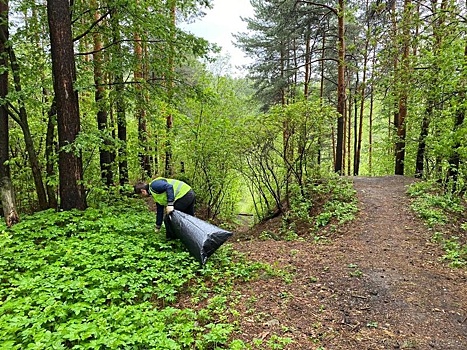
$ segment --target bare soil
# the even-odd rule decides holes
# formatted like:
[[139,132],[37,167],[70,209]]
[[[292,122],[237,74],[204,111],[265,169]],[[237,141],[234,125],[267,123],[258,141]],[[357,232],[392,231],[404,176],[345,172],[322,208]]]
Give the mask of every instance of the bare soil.
[[[262,240],[258,238],[258,228],[238,236],[236,241],[232,240],[235,249],[244,253],[249,260],[268,263],[284,271],[277,276],[266,275],[257,280],[235,286],[239,297],[238,307],[240,327],[234,337],[241,339],[255,349],[327,349],[363,350],[368,349],[414,349],[467,350],[467,270],[453,269],[439,259],[443,253],[438,245],[430,240],[433,233],[411,212],[405,188],[414,179],[398,176],[390,177],[354,178],[353,182],[358,195],[360,211],[355,220],[325,241],[315,242],[306,239],[290,241]],[[283,347],[278,346],[286,337],[294,342]]]

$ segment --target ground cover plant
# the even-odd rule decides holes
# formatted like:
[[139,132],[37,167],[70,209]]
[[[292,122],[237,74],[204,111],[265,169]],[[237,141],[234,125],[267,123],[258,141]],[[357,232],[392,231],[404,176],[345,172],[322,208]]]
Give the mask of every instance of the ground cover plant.
[[412,199],[412,208],[426,224],[433,233],[432,240],[442,246],[445,252],[442,258],[448,262],[452,267],[463,267],[467,266],[467,217],[466,204],[461,196],[455,195],[450,191],[445,191],[436,183],[432,181],[416,182],[408,188],[408,192]]
[[[228,339],[233,327],[219,316],[228,312],[228,305],[217,301],[230,290],[234,281],[251,279],[261,265],[244,263],[227,245],[218,250],[202,270],[179,241],[166,241],[164,234],[153,233],[154,215],[145,206],[130,200],[117,205],[66,212],[44,211],[25,218],[11,229],[0,225],[0,349],[211,349],[222,346],[234,347],[238,341]],[[206,306],[195,309],[175,307],[179,295],[196,300]]]
[[250,236],[258,236],[263,239],[287,240],[306,239],[310,238],[316,241],[324,239],[334,233],[338,227],[353,220],[358,211],[356,192],[353,188],[352,182],[345,178],[341,178],[333,176],[329,176],[318,181],[309,183],[306,187],[303,195],[299,189],[294,187],[292,192],[290,209],[282,215],[259,223],[252,231],[247,234]]

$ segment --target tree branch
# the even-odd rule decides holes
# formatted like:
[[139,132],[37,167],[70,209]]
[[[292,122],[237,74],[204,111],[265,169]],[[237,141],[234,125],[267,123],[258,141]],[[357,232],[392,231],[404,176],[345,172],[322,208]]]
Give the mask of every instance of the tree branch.
[[338,11],[335,9],[327,5],[319,3],[316,3],[312,1],[299,0],[295,2],[297,3],[295,4],[302,3],[309,5],[313,5],[318,7],[322,7],[327,9],[332,12],[337,16],[338,15]]
[[89,28],[84,32],[77,37],[73,39],[73,43],[74,42],[79,40],[91,32],[91,30],[107,17],[111,12],[111,11],[109,8],[100,18],[93,22]]

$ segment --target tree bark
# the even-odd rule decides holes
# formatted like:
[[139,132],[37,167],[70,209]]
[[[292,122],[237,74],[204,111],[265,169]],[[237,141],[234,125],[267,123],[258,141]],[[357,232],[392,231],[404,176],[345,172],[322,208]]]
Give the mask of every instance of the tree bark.
[[[93,54],[94,79],[95,85],[95,101],[98,108],[97,115],[97,124],[102,143],[99,150],[100,159],[101,179],[104,184],[108,187],[112,186],[113,180],[111,153],[109,149],[110,143],[106,134],[108,131],[108,121],[106,108],[104,104],[105,102],[105,97],[104,78],[102,72],[102,43],[98,31],[94,31],[93,36],[94,49]],[[99,13],[96,9],[95,16],[95,20],[98,21],[100,17]]]
[[136,83],[137,99],[136,117],[138,121],[138,138],[140,147],[139,158],[142,171],[144,177],[150,177],[151,173],[150,158],[148,154],[147,124],[145,109],[144,108],[144,99],[143,90],[141,85],[144,81],[143,66],[143,49],[140,34],[136,32],[134,33],[135,45],[135,55],[137,62],[137,66],[134,73]]
[[400,81],[400,88],[397,92],[398,96],[398,110],[396,114],[395,123],[397,137],[395,147],[395,175],[404,175],[405,150],[406,132],[406,122],[408,106],[408,80],[410,65],[409,61],[410,39],[410,28],[411,0],[405,0],[404,5],[402,25],[402,43],[403,47],[402,60],[402,70],[397,75]]
[[[54,155],[58,150],[57,144],[54,140],[55,128],[57,112],[56,109],[56,100],[54,99],[48,113],[48,117],[46,137],[45,160],[46,158],[46,169],[47,177],[51,178],[55,177],[55,166]],[[56,209],[58,208],[58,204],[56,192],[56,187],[48,183],[46,185],[49,207]]]
[[[429,133],[430,124],[433,112],[436,106],[436,97],[430,88],[427,99],[425,113],[423,116],[419,138],[416,160],[415,177],[422,178],[425,174],[425,164],[426,142],[426,138]],[[433,27],[432,29],[434,34],[433,57],[438,57],[443,39],[443,32],[445,25],[447,0],[442,1],[439,8],[436,0],[432,0],[432,4],[431,8],[433,12],[433,17],[438,19],[433,21]],[[438,68],[437,62],[435,65],[435,72],[432,73],[431,78],[431,86],[436,87],[439,83]]]
[[[9,138],[8,115],[7,103],[0,104],[0,196],[2,207],[3,215],[7,226],[10,227],[19,221],[19,216],[16,209],[15,196],[12,186],[10,170],[8,163],[9,157]],[[2,38],[8,39],[8,0],[0,1],[0,30],[2,33]],[[8,91],[8,74],[6,70],[0,74],[0,100],[5,101]],[[1,39],[0,44],[0,67],[6,67],[6,59],[7,55],[5,46],[5,42]]]
[[[47,199],[37,153],[35,152],[34,144],[29,126],[27,112],[23,102],[19,100],[19,109],[18,114],[14,119],[22,129],[26,150],[31,168],[34,183],[38,199],[39,209],[44,210],[48,208]],[[20,70],[19,65],[14,50],[9,44],[4,32],[0,31],[0,41],[3,42],[5,50],[7,51],[10,60],[10,64],[13,75],[13,80],[16,91],[20,94],[22,89],[21,85]]]
[[[117,132],[117,136],[120,142],[120,146],[118,150],[118,158],[119,162],[118,166],[119,170],[119,183],[121,187],[129,182],[128,173],[127,148],[126,146],[127,140],[126,115],[125,111],[124,94],[124,88],[123,69],[119,63],[118,65],[120,69],[118,68],[115,76],[116,84],[116,96]],[[114,42],[116,43],[116,55],[119,55],[121,51],[121,40],[118,11],[118,8],[113,8],[111,12],[111,22]]]
[[[59,147],[59,181],[60,207],[64,210],[78,209],[83,210],[87,207],[85,192],[83,182],[82,156],[77,155],[73,145],[80,131],[80,121],[78,95],[73,86],[76,80],[76,70],[74,58],[69,2],[65,0],[47,0],[47,10],[51,47],[52,67],[54,79],[54,89],[57,105],[57,116]],[[72,146],[71,150],[63,148]]]
[[339,0],[338,15],[338,88],[337,92],[338,96],[337,109],[338,114],[337,129],[336,153],[335,172],[342,175],[343,169],[344,127],[346,93],[345,92],[345,15],[344,0]]
[[[358,130],[356,130],[357,136],[356,142],[354,162],[354,176],[358,176],[360,171],[361,153],[363,134],[363,125],[365,105],[366,94],[367,74],[368,69],[369,47],[370,44],[371,28],[369,20],[367,23],[365,43],[363,62],[362,82],[360,86],[360,96],[359,117]],[[366,2],[366,8],[369,9],[369,4],[368,0]]]
[[[168,48],[168,56],[167,79],[166,83],[167,87],[168,105],[172,107],[174,90],[174,79],[175,65],[174,61],[175,53],[173,48],[175,39],[176,19],[176,1],[170,0],[169,3],[170,19],[171,29],[170,27],[171,41]],[[167,135],[165,147],[165,177],[172,177],[174,172],[173,165],[172,135],[173,123],[173,115],[170,109],[166,119],[166,131]]]

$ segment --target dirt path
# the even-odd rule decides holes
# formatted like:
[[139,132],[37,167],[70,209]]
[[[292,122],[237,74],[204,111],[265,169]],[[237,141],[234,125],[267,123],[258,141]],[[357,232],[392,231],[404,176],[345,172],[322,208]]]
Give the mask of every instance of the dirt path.
[[[287,337],[294,341],[283,349],[343,349],[347,350],[380,349],[414,349],[467,350],[467,270],[451,269],[438,259],[442,253],[437,245],[430,243],[431,232],[411,213],[404,187],[412,181],[407,178],[394,176],[373,178],[354,178],[354,184],[360,203],[360,213],[355,221],[329,242],[320,244],[304,241],[289,242],[268,240],[239,241],[234,244],[235,248],[245,253],[251,260],[267,262],[282,268],[285,272],[278,276],[266,276],[258,281],[238,286],[241,331],[235,335],[256,349],[270,349],[272,343],[278,344]],[[272,335],[280,336],[274,340],[270,339]]]

